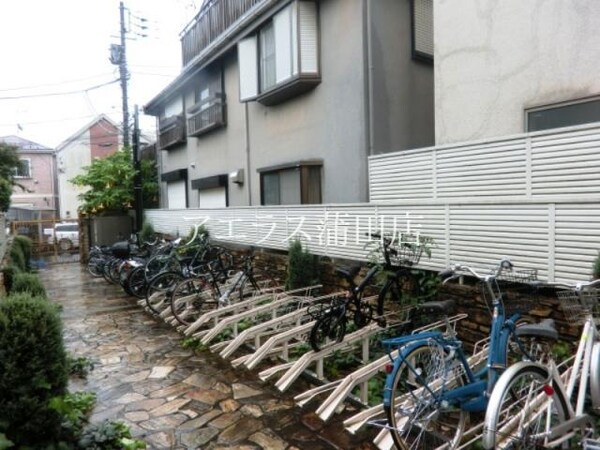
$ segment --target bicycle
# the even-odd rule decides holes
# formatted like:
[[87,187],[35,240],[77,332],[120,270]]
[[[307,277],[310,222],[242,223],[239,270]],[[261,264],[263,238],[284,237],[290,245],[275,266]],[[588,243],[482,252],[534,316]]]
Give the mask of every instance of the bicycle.
[[[384,307],[389,298],[396,304],[407,304],[411,301],[416,301],[420,295],[420,289],[418,281],[409,268],[419,260],[422,250],[415,247],[413,252],[403,252],[401,256],[399,250],[393,247],[394,239],[376,233],[367,235],[381,242],[379,250],[383,257],[383,264],[374,264],[357,286],[354,280],[360,269],[360,265],[350,268],[336,267],[336,273],[347,281],[350,287],[346,292],[345,297],[336,299],[330,304],[318,305],[308,313],[317,319],[309,334],[309,343],[314,351],[319,351],[328,341],[341,342],[346,334],[347,318],[349,311],[353,312],[353,322],[357,328],[361,328],[369,324],[373,319],[373,308],[369,302],[365,301],[365,291],[374,279],[382,272],[385,276],[385,281],[377,297],[377,320],[381,327],[385,326]],[[399,262],[400,267],[395,263],[394,258]]]
[[[436,448],[453,449],[459,445],[471,413],[484,412],[493,387],[507,366],[510,348],[515,348],[520,356],[533,361],[540,346],[536,339],[557,340],[558,334],[550,320],[536,324],[516,325],[521,315],[518,311],[507,317],[503,297],[498,281],[502,279],[514,281],[536,277],[535,271],[515,271],[511,262],[504,259],[490,275],[481,275],[470,267],[458,265],[450,270],[439,274],[445,283],[460,277],[471,276],[480,281],[487,297],[491,303],[492,320],[487,361],[485,367],[470,367],[461,341],[448,321],[448,315],[454,306],[453,300],[425,302],[418,307],[421,313],[431,316],[443,316],[446,323],[446,331],[427,331],[384,340],[391,362],[386,368],[387,374],[383,395],[383,404],[387,421],[371,423],[388,429],[398,450]],[[397,358],[392,356],[394,349],[398,349]],[[517,309],[524,309],[525,305],[519,305]],[[533,343],[528,345],[531,338]]]
[[[197,318],[209,311],[220,307],[229,305],[236,301],[240,301],[249,295],[258,295],[269,292],[273,292],[280,284],[266,271],[254,268],[252,264],[255,255],[249,255],[242,259],[241,268],[232,277],[223,277],[222,265],[215,268],[215,264],[208,264],[208,272],[202,275],[183,280],[176,284],[170,295],[171,312],[177,321],[183,325],[188,326],[195,322]],[[218,258],[216,265],[221,261]]]
[[[600,280],[575,284],[561,283],[546,283],[550,287],[566,288],[557,292],[565,317],[572,325],[583,325],[576,354],[565,363],[573,362],[571,366],[561,372],[551,356],[546,363],[533,363],[521,362],[509,368],[500,378],[491,395],[485,419],[482,443],[485,449],[558,448],[569,449],[571,440],[582,440],[585,448],[598,448],[598,442],[586,441],[594,435],[592,420],[586,410],[588,395],[593,409],[600,410],[600,336],[595,321],[600,315],[598,299],[600,291]],[[577,388],[577,399],[572,398]]]

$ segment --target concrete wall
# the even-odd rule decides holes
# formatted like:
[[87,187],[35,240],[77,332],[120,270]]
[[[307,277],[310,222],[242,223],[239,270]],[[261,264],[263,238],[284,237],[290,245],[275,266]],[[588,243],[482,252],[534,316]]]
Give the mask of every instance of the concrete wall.
[[433,63],[412,60],[411,12],[409,0],[377,0],[369,2],[371,23],[370,34],[371,79],[373,119],[372,142],[372,154],[430,146],[434,144],[434,94]]
[[436,0],[434,6],[435,42],[435,68],[436,144],[441,144],[520,133],[525,131],[524,109],[532,107],[592,96],[600,95],[600,34],[598,26],[600,22],[600,2],[593,0],[581,0],[574,2],[559,0],[531,1],[505,0],[501,2],[493,0],[463,0],[457,9],[456,2],[448,0]]

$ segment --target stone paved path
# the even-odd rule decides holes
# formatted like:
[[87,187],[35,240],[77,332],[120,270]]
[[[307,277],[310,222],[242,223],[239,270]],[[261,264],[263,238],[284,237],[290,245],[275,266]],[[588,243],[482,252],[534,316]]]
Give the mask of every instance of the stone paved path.
[[194,352],[181,348],[182,337],[167,325],[151,317],[117,287],[90,276],[77,264],[58,264],[49,266],[40,273],[50,298],[62,305],[67,349],[73,357],[86,356],[96,361],[96,367],[88,376],[87,380],[73,383],[71,389],[97,392],[97,404],[91,419],[94,423],[106,419],[121,420],[129,425],[134,435],[145,440],[149,449],[205,449],[276,450],[375,449],[370,441],[374,435],[352,436],[343,430],[340,417],[332,423],[325,424],[313,414],[317,405],[311,404],[302,409],[294,405],[293,396],[302,390],[302,381],[292,391],[281,394],[270,384],[261,383],[254,371],[235,370],[225,361],[209,352]]

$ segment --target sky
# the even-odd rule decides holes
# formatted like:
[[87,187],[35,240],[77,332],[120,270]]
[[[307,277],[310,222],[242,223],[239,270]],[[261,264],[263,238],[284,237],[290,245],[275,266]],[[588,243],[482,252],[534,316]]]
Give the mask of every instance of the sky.
[[[119,44],[119,0],[1,0],[0,5],[0,136],[16,135],[48,147],[54,148],[90,122],[98,115],[104,113],[117,123],[122,123],[121,87],[118,82],[110,83],[119,78],[118,68],[109,61],[110,44]],[[128,38],[126,44],[130,77],[128,87],[130,113],[138,104],[140,109],[140,127],[145,134],[155,135],[155,118],[143,115],[142,107],[170,83],[181,70],[181,50],[179,36],[186,24],[193,19],[203,0],[124,0]],[[139,29],[138,24],[148,26],[147,30]]]

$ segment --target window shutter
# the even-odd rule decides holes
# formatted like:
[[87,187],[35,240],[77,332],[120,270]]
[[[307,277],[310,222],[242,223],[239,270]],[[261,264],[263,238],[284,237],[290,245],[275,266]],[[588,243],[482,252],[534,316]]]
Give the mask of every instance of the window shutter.
[[433,0],[413,0],[413,6],[414,16],[413,21],[414,25],[414,46],[415,52],[433,58],[434,54],[433,31]]
[[292,7],[288,6],[279,12],[273,17],[273,21],[275,38],[275,52],[276,56],[275,60],[276,68],[276,83],[284,81],[290,78],[292,73],[292,57],[291,50],[292,46],[291,25],[291,11]]
[[258,66],[257,43],[257,36],[252,36],[241,40],[238,44],[238,53],[240,88],[240,101],[247,101],[252,99],[258,95]]
[[312,1],[298,1],[298,8],[299,37],[300,51],[300,72],[303,74],[318,73],[318,37],[317,8],[316,3]]

